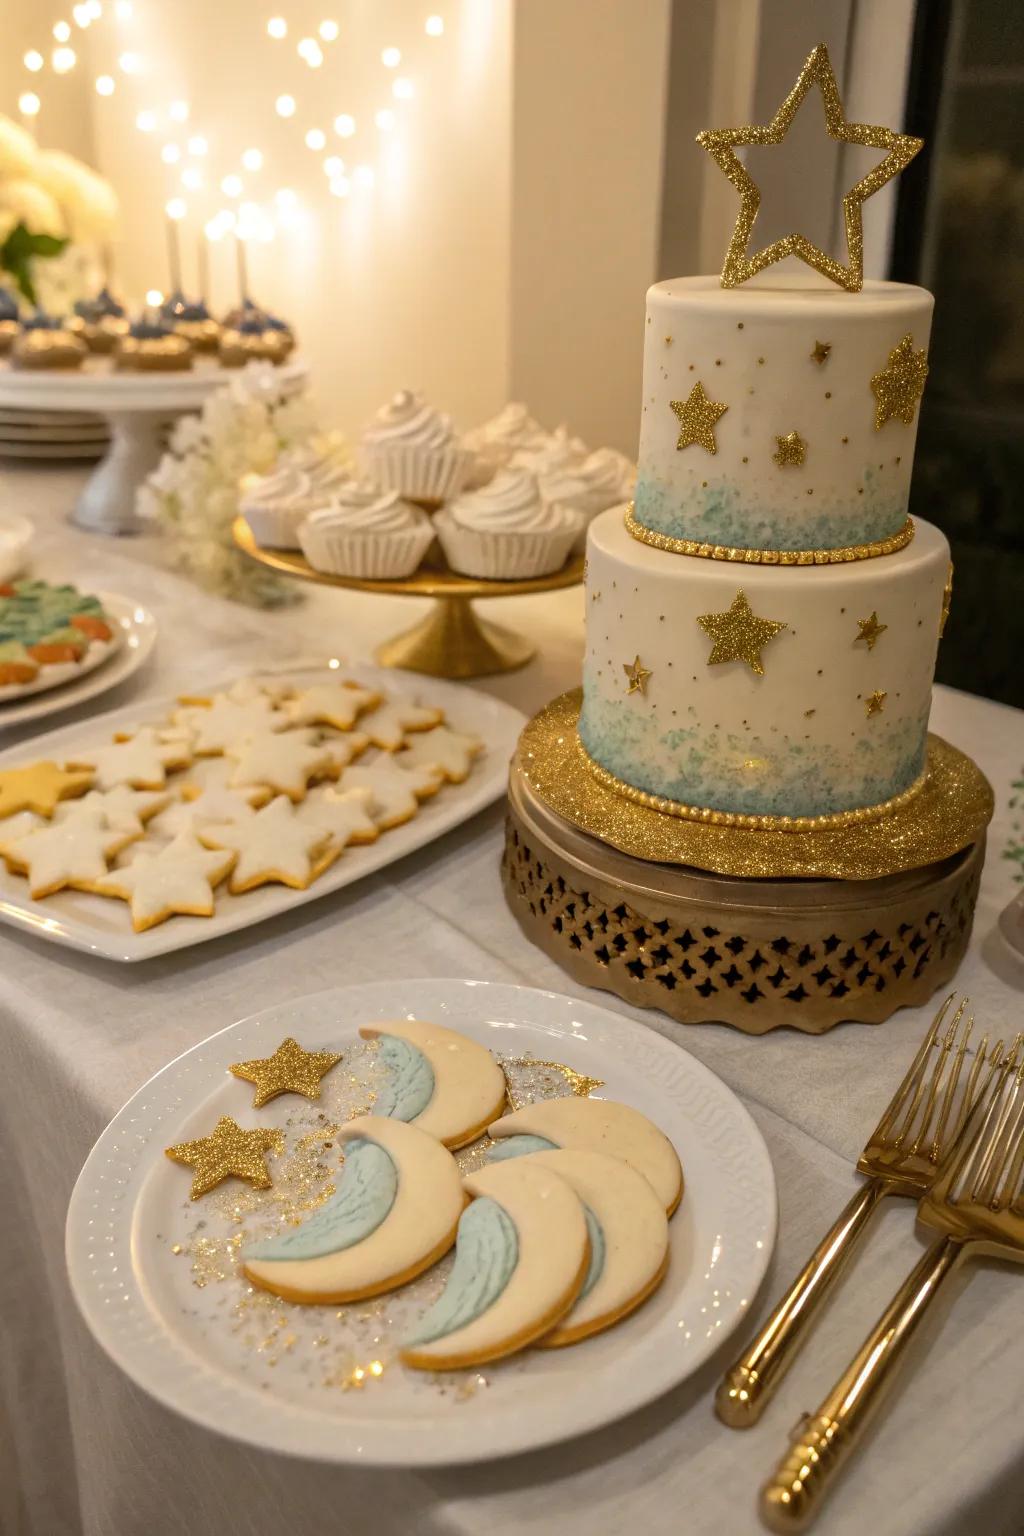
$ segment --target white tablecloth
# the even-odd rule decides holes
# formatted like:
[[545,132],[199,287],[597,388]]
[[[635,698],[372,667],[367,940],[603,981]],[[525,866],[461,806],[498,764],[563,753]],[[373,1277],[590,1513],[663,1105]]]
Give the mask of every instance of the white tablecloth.
[[[580,1441],[496,1465],[406,1474],[324,1468],[259,1453],[191,1427],[148,1400],[109,1364],[79,1322],[65,1282],[62,1227],[71,1187],[92,1143],[124,1101],[167,1060],[253,1008],[330,986],[390,975],[469,976],[573,990],[566,977],[522,936],[502,900],[498,870],[503,812],[498,806],[445,840],[362,884],[251,931],[133,968],[93,961],[0,928],[0,1233],[0,1529],[7,1536],[272,1536],[286,1531],[354,1536],[501,1536],[712,1533],[756,1532],[755,1494],[802,1410],[813,1407],[922,1249],[909,1204],[890,1201],[819,1331],[761,1425],[740,1436],[714,1420],[710,1395],[738,1337],[697,1378],[640,1414]],[[995,1265],[965,1271],[957,1297],[819,1526],[837,1536],[1021,1531],[1024,1458],[1020,1276]],[[736,1090],[764,1132],[780,1189],[780,1244],[756,1309],[761,1316],[855,1186],[854,1162],[864,1138],[910,1058],[929,1011],[919,1009],[877,1027],[846,1025],[817,1040],[786,1031],[755,1040],[720,1026],[681,1027],[656,1014],[634,1014],[699,1057]],[[77,471],[21,470],[0,473],[0,505],[29,512],[39,526],[37,572],[128,594],[153,609],[162,628],[152,664],[92,710],[213,682],[228,668],[325,652],[326,640],[355,658],[417,615],[414,602],[314,591],[305,607],[267,617],[205,596],[160,568],[155,540],[110,543],[73,532],[64,520],[80,481]],[[1024,762],[1024,716],[974,697],[937,689],[932,726],[973,753],[995,784],[998,807],[970,953],[959,977],[986,1028],[1011,1033],[1020,1026],[1023,971],[994,929],[1017,867],[1000,856],[1010,835],[1010,786]],[[579,591],[494,604],[503,620],[535,637],[540,655],[524,672],[478,685],[531,711],[579,678],[583,609]]]

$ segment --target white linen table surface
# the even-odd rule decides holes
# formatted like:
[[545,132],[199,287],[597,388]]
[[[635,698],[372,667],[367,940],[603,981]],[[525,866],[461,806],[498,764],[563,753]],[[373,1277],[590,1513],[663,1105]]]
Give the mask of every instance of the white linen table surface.
[[[148,1399],[107,1361],[80,1321],[68,1291],[63,1258],[64,1219],[71,1188],[91,1145],[123,1103],[164,1063],[239,1017],[305,992],[392,975],[471,977],[580,991],[521,934],[503,900],[499,877],[503,813],[499,805],[433,846],[354,887],[246,932],[130,968],[96,960],[0,928],[0,1189],[4,1257],[0,1272],[0,1530],[7,1536],[334,1536],[501,1536],[711,1533],[732,1536],[758,1532],[755,1496],[802,1411],[813,1409],[923,1249],[909,1202],[888,1202],[825,1319],[760,1425],[740,1435],[717,1423],[710,1402],[721,1371],[746,1336],[738,1333],[695,1379],[630,1419],[577,1441],[494,1465],[403,1473],[321,1467],[259,1452],[191,1426]],[[1024,1276],[996,1264],[965,1269],[957,1294],[820,1520],[822,1536],[951,1536],[1019,1532],[1024,1521],[1024,1348],[1020,1329]],[[114,542],[76,532],[65,521],[81,483],[79,471],[28,465],[0,472],[0,504],[35,519],[34,573],[131,596],[154,611],[161,630],[152,662],[122,687],[78,711],[84,715],[151,698],[210,685],[229,671],[336,652],[366,660],[377,642],[416,620],[422,603],[307,588],[303,606],[265,615],[203,594],[164,568],[157,536]],[[847,1024],[818,1039],[785,1030],[755,1039],[722,1026],[684,1027],[596,992],[587,995],[676,1040],[722,1077],[749,1107],[770,1148],[780,1191],[779,1246],[748,1326],[765,1313],[856,1186],[853,1166],[865,1137],[911,1058],[932,1009],[902,1012],[880,1027]],[[1012,785],[1024,766],[1024,715],[976,697],[937,688],[932,727],[973,754],[995,785],[997,810],[970,952],[958,978],[986,1029],[1011,1036],[1021,1025],[1024,970],[995,929],[1019,866],[1002,856],[1013,832]],[[535,638],[539,657],[522,672],[475,684],[531,712],[579,680],[583,608],[580,590],[483,604],[484,611]],[[4,748],[70,719],[66,714],[0,735]]]

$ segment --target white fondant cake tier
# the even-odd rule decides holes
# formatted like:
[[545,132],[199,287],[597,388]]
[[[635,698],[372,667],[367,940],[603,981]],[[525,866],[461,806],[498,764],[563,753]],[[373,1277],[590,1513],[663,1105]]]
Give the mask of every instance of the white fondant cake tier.
[[[733,289],[722,289],[718,277],[690,277],[657,284],[648,291],[636,514],[641,524],[672,537],[761,550],[835,548],[873,542],[896,533],[905,521],[917,426],[920,367],[929,342],[933,298],[923,288],[888,282],[865,282],[862,292],[850,293],[810,276],[772,273]],[[887,399],[900,392],[909,421],[886,410],[880,426],[871,380],[890,368],[890,355],[908,335],[913,342],[893,374]]]
[[[934,526],[919,521],[911,544],[890,556],[822,566],[747,565],[662,552],[628,535],[621,506],[599,516],[588,531],[587,636],[580,738],[594,761],[633,787],[685,803],[744,815],[819,816],[882,803],[910,787],[923,769],[931,690],[949,560],[948,542]],[[711,664],[713,651],[735,657]]]

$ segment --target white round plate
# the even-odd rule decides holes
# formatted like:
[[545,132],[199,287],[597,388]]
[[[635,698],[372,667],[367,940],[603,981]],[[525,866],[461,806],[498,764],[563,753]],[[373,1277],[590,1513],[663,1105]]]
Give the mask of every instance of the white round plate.
[[21,514],[0,512],[0,582],[6,582],[19,573],[23,567],[34,533],[33,524]]
[[155,642],[157,630],[156,621],[147,609],[116,594],[98,593],[100,600],[108,617],[115,622],[120,633],[120,644],[100,659],[102,663],[90,671],[77,670],[71,680],[42,692],[0,703],[0,737],[6,728],[44,717],[73,707],[113,688],[136,672],[147,659]]
[[[664,1037],[598,1006],[531,988],[462,980],[374,982],[325,992],[260,1012],[211,1037],[164,1068],[125,1106],[96,1143],[74,1188],[66,1224],[66,1257],[73,1294],[98,1343],[138,1386],[187,1419],[265,1449],[327,1462],[398,1466],[447,1465],[503,1457],[571,1437],[614,1421],[663,1394],[696,1371],[744,1319],[765,1273],[776,1235],[776,1193],[771,1161],[759,1132],[736,1096],[704,1066]],[[394,1362],[359,1379],[360,1390],[342,1390],[331,1358],[366,1308],[300,1307],[270,1299],[269,1310],[250,1315],[252,1291],[227,1260],[193,1278],[194,1256],[239,1231],[235,1189],[188,1201],[189,1172],[163,1156],[166,1145],[208,1133],[223,1114],[245,1126],[287,1127],[290,1150],[324,1107],[289,1094],[254,1112],[251,1087],[226,1073],[230,1063],[271,1054],[289,1034],[307,1049],[356,1047],[361,1023],[415,1016],[452,1026],[504,1056],[556,1061],[604,1082],[599,1094],[634,1105],[658,1124],[676,1146],[684,1168],[685,1194],[671,1225],[671,1261],[664,1285],[637,1313],[606,1333],[567,1349],[528,1351],[508,1361],[437,1379]],[[394,1292],[371,1350],[385,1356],[422,1310]],[[198,1217],[205,1223],[201,1239],[192,1237]]]
[[112,633],[110,641],[93,640],[78,661],[55,663],[40,666],[36,675],[29,683],[0,685],[0,720],[3,720],[3,708],[7,704],[40,694],[50,692],[95,671],[115,655],[123,642],[123,632],[119,624],[111,624]]

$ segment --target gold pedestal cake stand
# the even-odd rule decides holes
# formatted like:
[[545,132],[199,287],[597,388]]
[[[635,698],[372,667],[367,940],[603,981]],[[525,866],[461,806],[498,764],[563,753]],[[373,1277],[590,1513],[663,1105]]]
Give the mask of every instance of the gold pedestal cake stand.
[[375,654],[379,664],[451,679],[463,679],[518,669],[531,659],[535,648],[519,634],[480,618],[471,606],[474,598],[517,596],[552,591],[579,584],[583,579],[584,555],[573,556],[558,572],[530,579],[501,581],[465,577],[444,567],[424,565],[408,578],[382,580],[337,576],[315,570],[300,552],[259,547],[245,518],[239,515],[231,528],[236,545],[253,559],[278,572],[332,587],[399,596],[436,598],[435,608],[419,624],[383,644]]
[[899,1007],[920,1005],[952,977],[969,941],[993,802],[991,787],[971,760],[938,737],[930,736],[926,774],[919,792],[887,816],[846,827],[802,832],[752,830],[677,818],[627,800],[594,778],[579,749],[576,731],[580,691],[558,697],[525,728],[512,764],[503,876],[507,899],[523,930],[579,983],[609,990],[634,1006],[658,1008],[681,1023],[724,1022],[756,1035],[784,1025],[821,1034],[842,1020],[881,1023]]

